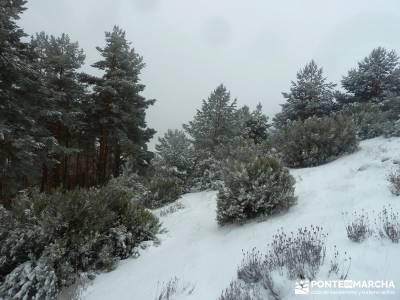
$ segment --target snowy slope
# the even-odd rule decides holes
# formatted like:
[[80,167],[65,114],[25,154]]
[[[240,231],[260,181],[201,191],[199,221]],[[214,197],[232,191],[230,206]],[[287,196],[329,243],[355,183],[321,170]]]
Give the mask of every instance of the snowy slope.
[[[251,250],[254,246],[264,252],[273,234],[282,226],[288,231],[311,224],[322,225],[328,234],[328,251],[336,244],[340,250],[348,252],[352,258],[349,279],[377,279],[394,280],[396,284],[396,296],[368,296],[368,299],[400,299],[400,245],[372,238],[360,244],[354,243],[347,239],[345,228],[345,222],[342,212],[352,212],[356,209],[379,210],[385,205],[391,204],[394,209],[400,212],[400,198],[391,195],[386,179],[387,174],[397,165],[393,163],[400,159],[400,139],[389,139],[378,138],[362,142],[358,152],[341,158],[333,162],[319,167],[295,170],[290,171],[297,179],[296,190],[299,202],[285,214],[273,217],[261,222],[254,222],[241,226],[228,226],[220,228],[215,221],[216,199],[216,192],[205,192],[185,195],[181,200],[185,208],[164,217],[160,218],[167,233],[160,234],[161,244],[157,246],[151,246],[144,250],[139,258],[122,261],[114,272],[99,275],[86,292],[85,299],[90,300],[115,299],[122,300],[155,300],[158,285],[175,276],[187,283],[195,286],[193,293],[175,299],[204,300],[216,300],[223,290],[236,275],[236,270],[242,259],[242,250]],[[334,296],[326,296],[325,299],[354,299],[354,297]],[[299,296],[290,295],[286,298],[298,299]]]

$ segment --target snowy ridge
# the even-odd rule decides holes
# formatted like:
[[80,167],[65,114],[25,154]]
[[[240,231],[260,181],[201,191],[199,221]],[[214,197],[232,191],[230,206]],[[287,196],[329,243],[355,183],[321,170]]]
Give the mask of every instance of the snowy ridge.
[[[296,177],[296,193],[299,202],[286,213],[263,221],[254,221],[241,226],[232,226],[218,227],[216,220],[216,192],[206,192],[187,194],[179,200],[185,207],[159,218],[167,232],[160,234],[161,245],[151,246],[144,250],[139,258],[121,261],[115,271],[99,275],[85,293],[85,299],[90,300],[116,299],[121,300],[154,300],[161,283],[169,280],[175,276],[195,288],[191,294],[179,295],[173,299],[216,300],[232,279],[236,278],[236,270],[242,259],[242,252],[256,247],[264,253],[271,237],[281,226],[287,231],[295,230],[299,227],[313,224],[323,226],[328,235],[327,251],[331,251],[335,244],[341,252],[347,251],[352,259],[349,279],[360,280],[394,280],[396,287],[396,296],[368,296],[368,299],[400,299],[400,264],[398,257],[400,246],[389,241],[371,238],[359,244],[350,241],[346,235],[345,222],[342,212],[351,213],[355,210],[379,211],[384,206],[391,205],[395,210],[400,211],[400,198],[394,196],[390,193],[386,176],[400,160],[400,138],[385,139],[377,138],[361,142],[360,150],[323,166],[312,168],[294,170],[290,173]],[[285,292],[285,299],[300,299],[294,293],[294,285]],[[324,299],[354,299],[356,296],[325,296]],[[161,210],[155,212],[160,215]]]

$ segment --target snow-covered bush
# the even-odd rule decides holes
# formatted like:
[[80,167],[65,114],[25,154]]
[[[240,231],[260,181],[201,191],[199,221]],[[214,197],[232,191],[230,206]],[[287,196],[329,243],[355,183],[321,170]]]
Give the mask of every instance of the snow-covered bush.
[[117,257],[113,255],[113,249],[111,245],[110,244],[106,244],[101,247],[100,251],[98,251],[97,256],[96,268],[100,269],[101,270],[110,271],[114,270],[118,261]]
[[155,298],[155,300],[171,300],[180,298],[183,295],[187,296],[192,294],[195,288],[194,284],[183,282],[178,278],[174,277],[172,278],[166,282],[164,282],[159,286],[157,290],[157,294]]
[[392,131],[392,126],[389,126],[393,123],[386,123],[387,120],[381,106],[377,104],[373,103],[348,103],[343,106],[341,112],[342,114],[347,116],[353,120],[356,130],[358,137],[362,140],[376,137],[382,135],[386,131],[388,135]]
[[63,193],[58,191],[50,195],[39,194],[33,199],[37,212],[42,218],[41,222],[47,232],[61,249],[68,249],[63,260],[72,262],[81,271],[87,271],[100,263],[98,253],[104,252],[104,246],[108,246],[113,257],[122,258],[128,257],[140,242],[153,239],[158,229],[158,220],[140,205],[132,202],[125,190],[118,191],[113,187],[105,186],[100,189],[76,190]]
[[340,115],[335,115],[337,116],[320,118],[313,117],[309,118],[304,121],[296,121],[289,123],[278,132],[275,136],[275,145],[283,160],[289,167],[305,167],[316,166],[333,160],[341,155],[355,151],[358,145],[355,127],[351,119]]
[[223,178],[222,166],[223,164],[221,160],[215,158],[210,154],[204,158],[204,155],[199,156],[196,161],[194,167],[191,180],[191,186],[193,191],[216,190],[220,188],[222,184],[222,176]]
[[355,242],[361,242],[363,241],[372,234],[372,230],[370,226],[369,217],[368,219],[368,215],[364,210],[360,212],[362,213],[353,212],[351,216],[351,218],[347,223],[346,227],[347,235],[349,239]]
[[397,196],[400,196],[400,174],[399,170],[395,170],[389,174],[387,179],[388,179],[390,186],[389,186],[391,193]]
[[57,296],[57,300],[81,300],[83,299],[83,295],[85,291],[90,283],[89,275],[85,273],[81,273],[77,278],[75,283],[69,287],[63,288]]
[[[257,249],[253,249],[245,253],[241,264],[238,269],[237,277],[221,295],[219,300],[233,300],[242,299],[246,300],[281,299],[285,292],[283,289],[285,285],[292,285],[294,280],[312,280],[320,276],[324,276],[321,271],[327,271],[326,277],[333,276],[341,280],[345,280],[349,272],[350,264],[350,259],[345,252],[344,256],[340,254],[335,245],[332,257],[326,254],[326,243],[327,235],[321,227],[312,226],[309,228],[300,228],[294,233],[288,234],[281,230],[275,234],[266,254],[262,255]],[[327,264],[326,260],[326,256],[331,259]],[[325,264],[327,268],[322,268]]]
[[225,165],[224,170],[224,187],[219,190],[217,202],[217,220],[220,225],[228,223],[239,223],[249,219],[264,215],[267,216],[287,209],[295,203],[294,188],[295,180],[289,173],[288,169],[283,166],[278,160],[268,157],[260,157],[254,156],[249,153],[245,159],[229,159]]
[[344,256],[340,254],[339,250],[337,248],[335,244],[334,249],[333,256],[330,260],[330,264],[328,274],[328,276],[334,275],[336,279],[337,278],[341,280],[345,280],[348,276],[351,264],[351,257],[347,256],[347,252],[344,252]]
[[183,209],[185,207],[183,203],[181,202],[176,202],[161,209],[159,214],[160,214],[161,217],[171,214],[172,214],[178,211],[179,210]]
[[245,284],[240,283],[242,282],[236,281],[232,281],[227,289],[225,289],[221,295],[218,300],[255,300],[253,296],[251,294],[251,289]]
[[374,226],[372,226],[369,220],[368,214],[363,210],[359,215],[355,211],[352,215],[353,219],[346,225],[347,235],[349,239],[356,242],[360,242],[371,236],[378,238],[388,239],[397,244],[400,240],[400,216],[399,212],[394,211],[390,205],[389,207],[384,207],[375,216],[374,222]]
[[315,226],[311,226],[311,228],[299,228],[296,233],[286,234],[285,232],[281,231],[274,235],[272,243],[269,244],[270,250],[267,256],[268,258],[266,263],[270,269],[283,269],[287,272],[287,276],[291,279],[306,279],[313,280],[324,262],[326,254],[326,240],[327,236],[321,227]]
[[218,145],[214,154],[207,151],[198,151],[190,182],[192,187],[192,191],[215,190],[220,190],[224,185],[224,177],[227,161],[238,160],[244,159],[247,161],[249,157],[254,157],[255,155],[264,156],[269,156],[271,153],[270,139],[262,139],[254,138],[258,141],[256,143],[253,138],[237,136],[232,138],[222,145]]
[[177,200],[181,196],[183,192],[182,186],[179,180],[175,177],[162,177],[156,176],[149,178],[150,182],[147,186],[148,190],[145,200],[145,206],[151,208],[157,208]]
[[53,268],[47,264],[43,259],[38,261],[28,261],[21,264],[5,277],[4,281],[0,286],[0,298],[8,299],[35,300],[51,300],[55,299],[58,289],[57,277]]
[[258,282],[262,279],[264,266],[264,259],[261,253],[254,247],[251,251],[244,253],[244,258],[243,256],[242,262],[237,272],[237,277],[246,283],[253,283]]
[[15,268],[20,264],[26,262],[32,257],[37,257],[43,250],[48,241],[47,237],[43,234],[43,230],[32,213],[32,211],[28,208],[15,212],[6,209],[0,205],[0,281]]
[[250,251],[245,253],[241,264],[237,272],[237,277],[240,282],[233,282],[227,290],[228,294],[233,296],[239,292],[243,292],[248,297],[253,300],[272,299],[280,299],[278,291],[276,287],[271,273],[274,269],[269,269],[268,263],[269,259],[255,248]]
[[400,217],[399,213],[394,211],[392,207],[387,208],[385,206],[380,213],[375,221],[380,238],[386,238],[390,240],[394,243],[399,243],[400,239]]
[[143,181],[137,174],[130,174],[125,170],[122,175],[118,177],[111,179],[107,185],[106,191],[111,198],[114,192],[118,193],[122,191],[122,192],[126,193],[127,197],[136,203],[142,203],[147,192],[147,190]]
[[[3,240],[0,244],[0,267],[1,275],[0,282],[4,279],[1,289],[9,294],[21,289],[22,284],[27,287],[28,299],[46,299],[36,287],[41,284],[42,272],[54,272],[54,288],[58,289],[76,283],[78,273],[112,269],[115,262],[136,253],[136,249],[142,241],[154,240],[159,228],[159,223],[157,218],[141,205],[130,199],[131,194],[124,189],[114,185],[107,185],[97,189],[79,189],[71,191],[56,191],[51,194],[43,194],[33,191],[29,196],[24,196],[16,199],[11,210],[0,209],[1,222],[0,227],[0,236]],[[39,282],[25,283],[25,277]],[[47,277],[53,281],[50,273]],[[53,293],[49,287],[48,292]]]
[[383,130],[383,135],[386,137],[400,137],[400,120],[391,120],[387,121],[382,124]]

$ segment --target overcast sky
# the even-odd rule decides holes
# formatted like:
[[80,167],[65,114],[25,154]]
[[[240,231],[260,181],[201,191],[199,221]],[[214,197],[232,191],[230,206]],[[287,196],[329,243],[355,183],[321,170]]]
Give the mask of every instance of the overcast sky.
[[43,30],[56,36],[63,32],[68,33],[72,40],[77,40],[88,56],[85,71],[94,71],[88,66],[99,59],[95,46],[104,46],[104,32],[111,30],[115,23],[127,31],[128,38],[137,52],[143,56],[147,66],[140,77],[146,86],[144,96],[158,100],[148,113],[147,122],[161,134],[169,128],[180,128],[181,124],[190,120],[201,103],[219,83],[224,83],[240,104],[246,104],[253,108],[259,102],[263,103],[264,111],[269,117],[279,111],[283,99],[280,92],[287,91],[299,68],[313,58],[324,67],[326,76],[337,84],[343,75],[375,47],[382,46],[400,51],[400,0],[278,0],[131,0],[30,0],[19,24],[30,34]]

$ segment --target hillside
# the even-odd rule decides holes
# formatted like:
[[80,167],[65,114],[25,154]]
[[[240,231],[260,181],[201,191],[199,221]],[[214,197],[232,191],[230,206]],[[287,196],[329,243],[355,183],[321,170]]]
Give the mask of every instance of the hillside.
[[[115,271],[99,275],[87,290],[84,299],[89,300],[115,299],[122,300],[154,300],[163,283],[176,276],[188,290],[194,289],[190,295],[185,294],[177,295],[174,299],[207,300],[217,299],[232,279],[236,278],[236,270],[242,259],[242,252],[256,247],[264,253],[274,233],[282,227],[287,231],[295,230],[299,227],[313,224],[322,226],[328,234],[327,247],[329,253],[335,244],[341,252],[347,251],[352,258],[349,279],[358,280],[395,280],[397,296],[387,297],[380,295],[371,296],[367,299],[398,299],[400,291],[400,264],[398,260],[399,245],[386,240],[372,237],[361,243],[354,243],[347,238],[345,228],[346,220],[342,213],[365,210],[369,212],[381,210],[383,206],[391,205],[396,211],[400,211],[400,199],[390,193],[386,176],[400,160],[400,138],[387,139],[376,138],[362,142],[357,152],[320,167],[292,170],[292,174],[296,179],[296,193],[299,202],[286,213],[261,221],[254,221],[241,226],[231,226],[219,227],[216,222],[216,192],[207,192],[188,194],[182,197],[179,201],[184,207],[160,218],[166,231],[158,236],[161,241],[160,245],[151,245],[141,252],[140,257],[121,261]],[[286,288],[284,299],[299,299],[294,294],[294,285]],[[354,296],[330,296],[329,299],[354,299]],[[155,212],[160,215],[161,209]]]

